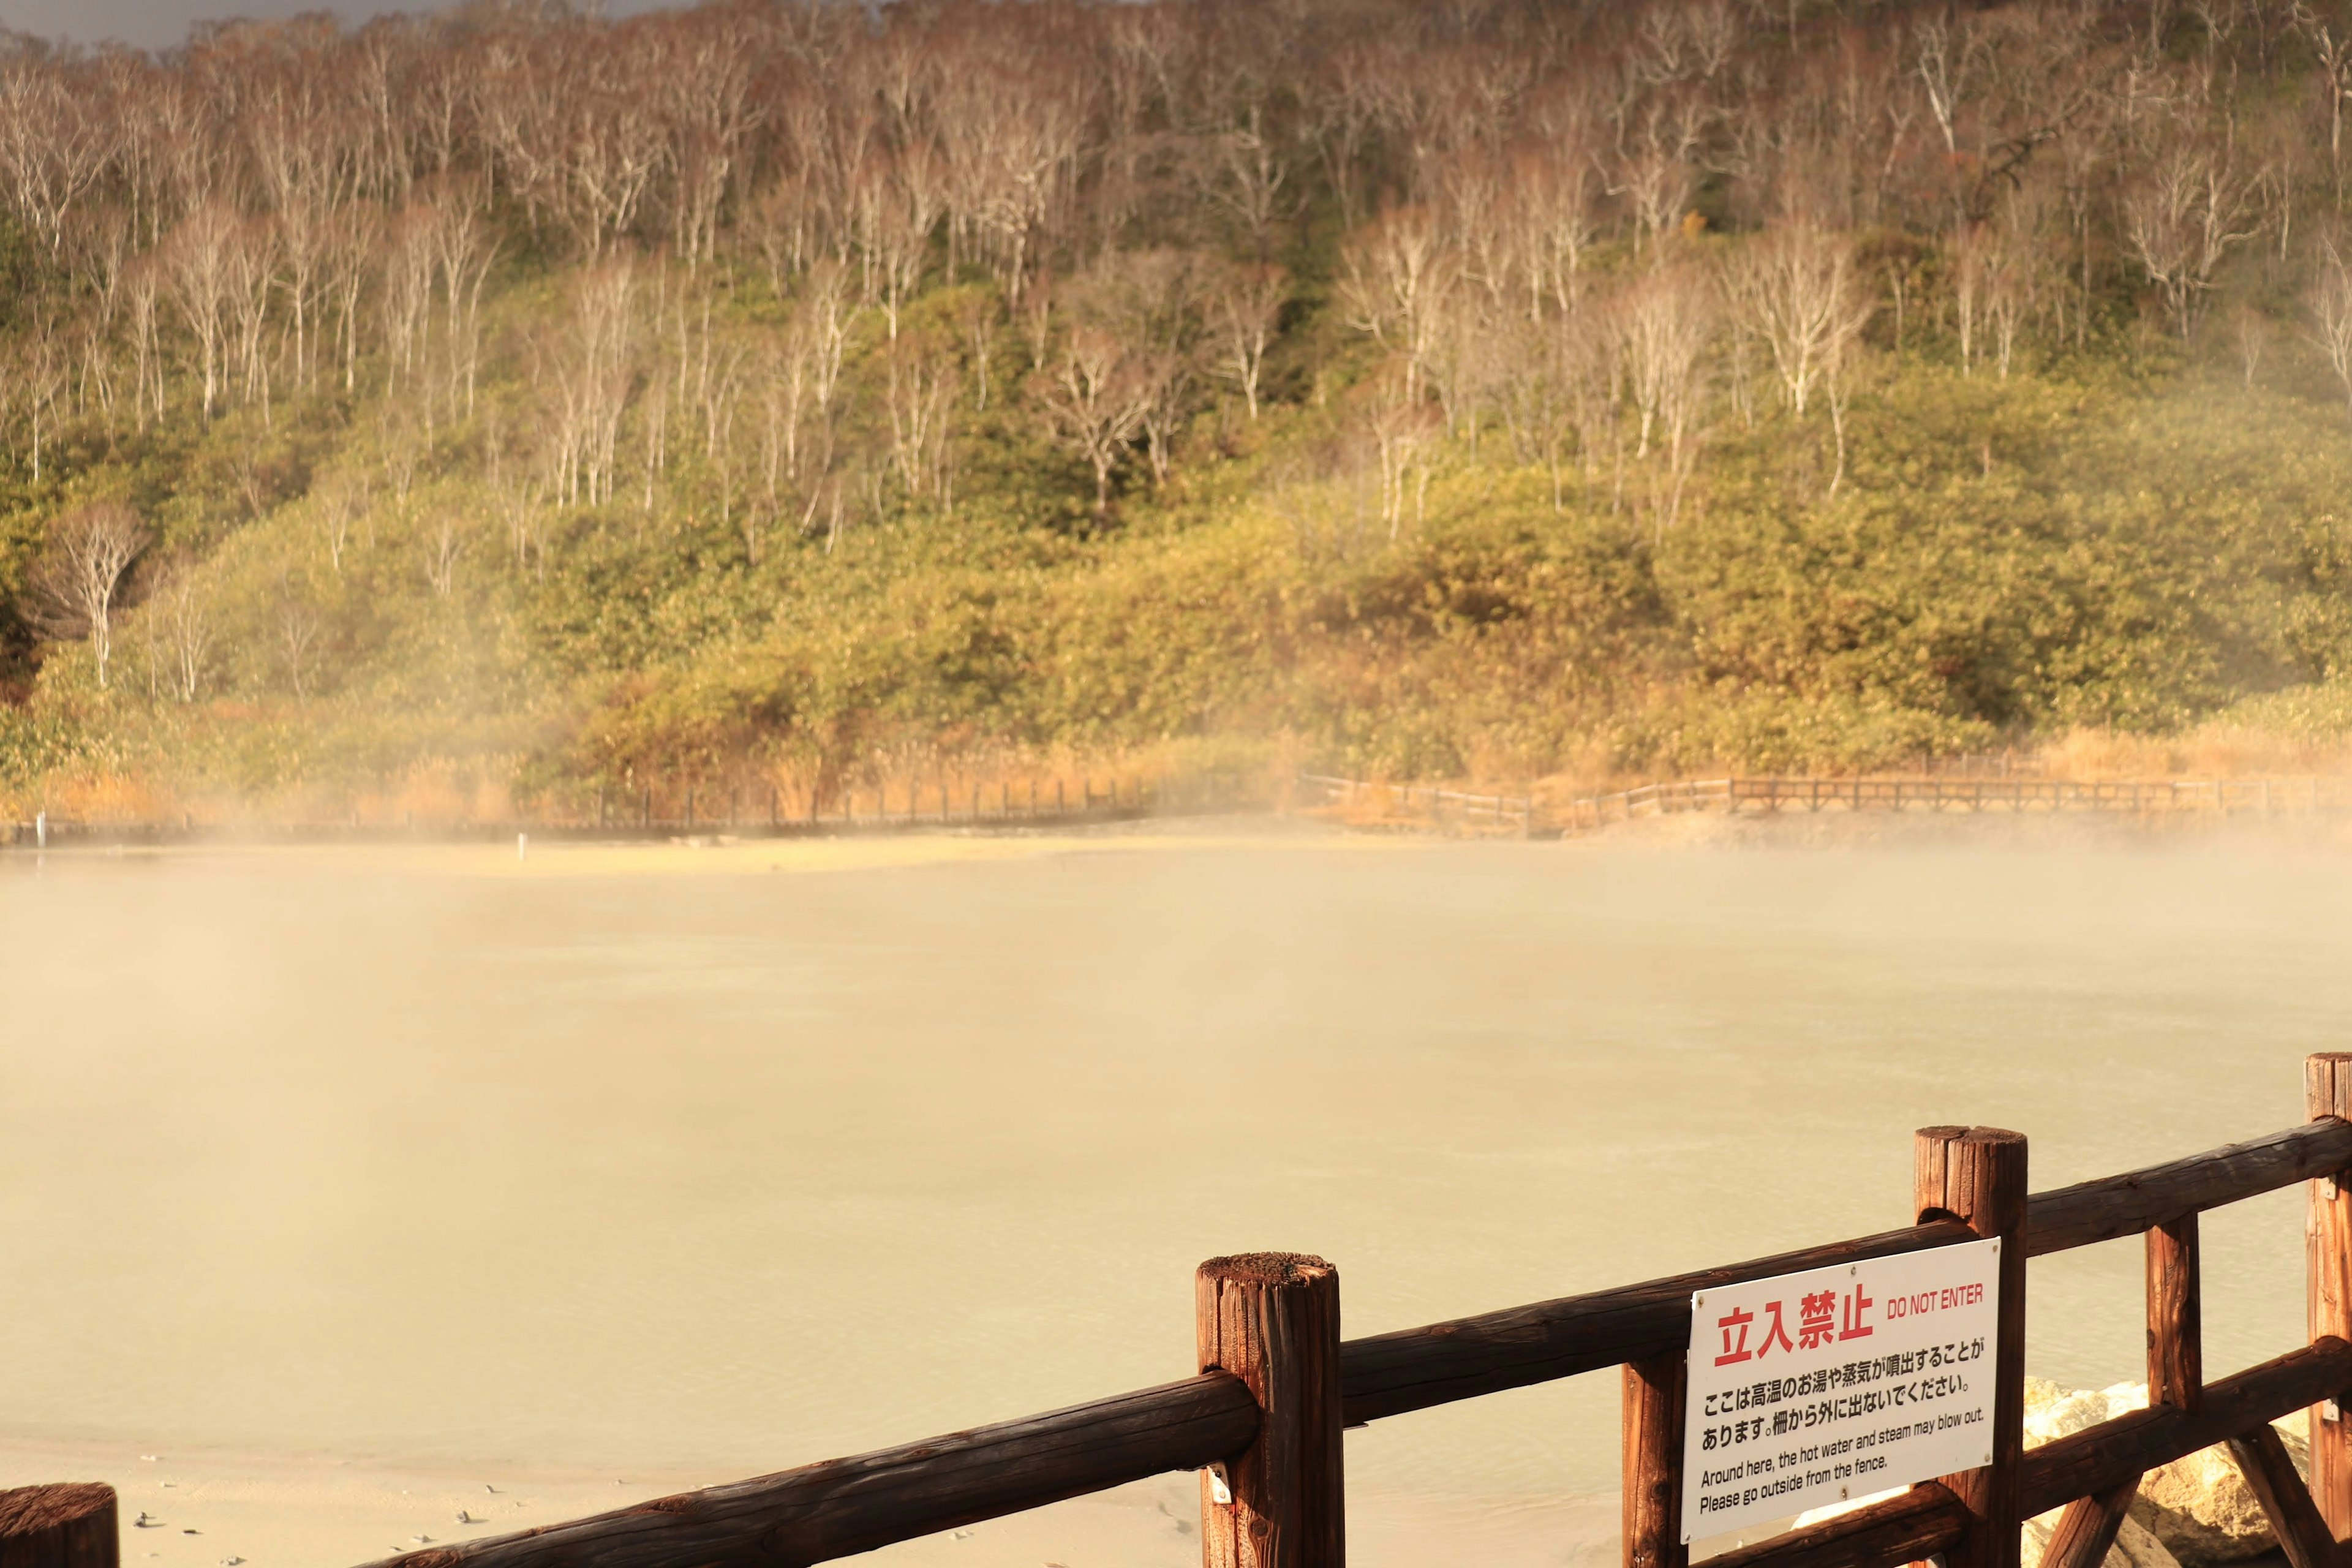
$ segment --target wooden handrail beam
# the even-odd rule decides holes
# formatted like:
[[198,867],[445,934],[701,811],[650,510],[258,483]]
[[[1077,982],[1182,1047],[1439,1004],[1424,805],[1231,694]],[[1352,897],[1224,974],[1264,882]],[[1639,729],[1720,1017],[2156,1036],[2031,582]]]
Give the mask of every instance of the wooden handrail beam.
[[2092,1494],[2275,1420],[2295,1409],[2352,1391],[2352,1343],[2330,1336],[2206,1386],[2202,1402],[2195,1412],[2158,1406],[2134,1412],[2055,1439],[2025,1454],[2021,1481],[2021,1513],[2028,1518]]
[[[2352,1388],[2352,1344],[2333,1339],[2290,1352],[2209,1386],[2197,1415],[2166,1407],[2138,1411],[2069,1435],[2024,1455],[2021,1512],[2030,1517],[2087,1497],[2116,1493],[2141,1473],[2258,1427],[2336,1388]],[[1892,1568],[1947,1550],[1961,1540],[1968,1511],[1945,1486],[1930,1481],[1883,1502],[1711,1559],[1708,1568]]]
[[2041,1256],[2139,1233],[2179,1215],[2221,1206],[2305,1180],[2352,1168],[2352,1123],[2331,1117],[2274,1134],[2131,1172],[2035,1194],[2029,1203],[2026,1241],[2029,1256]]
[[1965,1505],[1940,1483],[1926,1482],[1903,1494],[1804,1529],[1711,1558],[1706,1568],[1887,1568],[1891,1564],[1920,1562],[1948,1550],[1959,1542],[1969,1518]]
[[1743,1263],[1349,1341],[1341,1346],[1343,1409],[1350,1426],[1420,1409],[1683,1351],[1688,1343],[1692,1293],[1739,1281],[1885,1257],[1972,1239],[1968,1226],[1948,1220],[1820,1246]]
[[1259,1409],[1240,1378],[1214,1373],[1068,1409],[650,1501],[600,1515],[495,1538],[428,1548],[383,1561],[374,1568],[789,1568],[859,1553],[917,1536],[1015,1512],[1166,1471],[1199,1468],[1246,1448],[1259,1429]]

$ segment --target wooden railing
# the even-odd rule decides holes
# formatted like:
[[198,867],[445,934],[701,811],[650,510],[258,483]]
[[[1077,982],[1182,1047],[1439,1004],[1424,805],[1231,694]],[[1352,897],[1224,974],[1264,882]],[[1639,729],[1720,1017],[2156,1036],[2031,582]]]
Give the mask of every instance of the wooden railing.
[[1438,824],[1453,821],[1516,832],[1525,837],[1536,831],[1538,806],[1532,795],[1492,794],[1450,790],[1435,785],[1377,783],[1315,773],[1300,773],[1297,782],[1306,790],[1318,793],[1325,802],[1344,806],[1368,805],[1375,810],[1421,815]]
[[1297,784],[1322,804],[1443,826],[1453,824],[1535,837],[1578,833],[1643,817],[1699,812],[1734,815],[1791,812],[1977,812],[2021,816],[2066,814],[2261,816],[2352,811],[2352,778],[2298,777],[2231,779],[2080,780],[1939,776],[1863,778],[1801,776],[1731,777],[1654,783],[1618,792],[1546,802],[1527,794],[1486,794],[1302,773]]
[[[2336,1400],[2352,1397],[2352,1053],[2312,1056],[2305,1065],[2307,1122],[2265,1138],[2028,1197],[2026,1139],[2000,1129],[1931,1127],[1917,1133],[1906,1226],[1734,1265],[1342,1342],[1336,1270],[1300,1254],[1260,1254],[1210,1260],[1196,1274],[1197,1375],[1109,1399],[668,1498],[517,1534],[425,1549],[392,1560],[413,1568],[755,1568],[813,1564],[1173,1470],[1202,1470],[1204,1562],[1211,1568],[1339,1568],[1345,1558],[1341,1429],[1458,1400],[1612,1367],[1622,1367],[1625,1568],[1686,1568],[1679,1531],[1685,1373],[1694,1293],[1752,1279],[2001,1237],[1991,1464],[1715,1558],[1725,1568],[1892,1568],[1942,1553],[1948,1568],[2015,1568],[2021,1519],[2063,1507],[2045,1568],[2098,1568],[2143,1473],[2213,1444],[2228,1444],[2296,1568],[2346,1568],[2352,1552],[2352,1423],[2336,1417]],[[2021,1447],[2027,1258],[2144,1235],[2150,1406],[2027,1450]],[[2308,1344],[2209,1384],[2201,1369],[2198,1215],[2300,1182],[2310,1183]],[[96,1501],[0,1492],[0,1562],[10,1562],[10,1519],[100,1531]],[[2307,1488],[2268,1424],[2302,1406],[2315,1406]],[[110,1494],[101,1530],[115,1530]]]
[[345,843],[509,839],[520,833],[541,841],[666,839],[686,835],[777,838],[895,833],[941,828],[1013,829],[1091,825],[1263,808],[1266,795],[1240,773],[1027,779],[954,789],[945,785],[866,786],[789,799],[775,786],[701,788],[683,784],[587,792],[562,799],[544,797],[527,809],[493,816],[397,815],[215,823],[196,819],[103,820],[38,811],[21,820],[0,819],[0,847],[44,848],[80,845],[189,843],[226,839],[288,843]]
[[1553,830],[1576,831],[1644,816],[1696,811],[1748,812],[1818,811],[1971,811],[2018,815],[2063,813],[2268,815],[2352,810],[2352,779],[2313,777],[2234,779],[2083,780],[1978,777],[1851,778],[1767,776],[1660,783],[1612,794],[1570,799],[1541,820]]

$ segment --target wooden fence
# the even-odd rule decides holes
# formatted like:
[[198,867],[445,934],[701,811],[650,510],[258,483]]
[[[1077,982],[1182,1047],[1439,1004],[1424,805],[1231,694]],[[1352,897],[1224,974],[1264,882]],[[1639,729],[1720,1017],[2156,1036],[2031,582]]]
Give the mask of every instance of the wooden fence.
[[1978,812],[2048,815],[2087,812],[2148,816],[2194,813],[2224,816],[2352,811],[2352,780],[2321,777],[2147,780],[2081,780],[1928,776],[1915,778],[1743,777],[1659,784],[1566,802],[1553,826],[1570,831],[1644,816],[1698,811],[1779,813],[1783,811]]
[[1516,833],[1524,837],[1558,837],[1649,816],[1703,812],[1738,816],[1790,812],[1991,813],[2020,816],[2091,813],[2147,816],[2236,816],[2352,812],[2352,779],[2314,777],[2181,780],[2078,780],[1939,776],[1864,778],[1762,776],[1655,783],[1610,794],[1545,803],[1528,794],[1482,794],[1305,773],[1298,775],[1300,789],[1322,804],[1444,826]]
[[1440,826],[1456,822],[1473,827],[1533,836],[1538,827],[1538,808],[1532,795],[1489,794],[1450,790],[1435,785],[1395,784],[1303,773],[1297,779],[1302,789],[1333,805],[1420,816]]
[[1265,796],[1241,775],[1221,773],[1185,776],[1030,779],[955,789],[941,784],[844,788],[821,802],[814,794],[789,802],[775,785],[699,786],[689,784],[603,788],[494,819],[404,816],[397,821],[353,817],[272,823],[209,823],[194,818],[127,822],[81,819],[42,812],[22,821],[0,821],[0,847],[39,848],[74,845],[157,844],[229,840],[299,843],[500,840],[523,833],[541,840],[639,840],[704,835],[775,838],[929,830],[1079,826],[1229,812],[1264,805]]
[[[813,1564],[1174,1470],[1200,1470],[1205,1568],[1338,1568],[1345,1562],[1343,1428],[1577,1373],[1621,1369],[1624,1568],[1687,1568],[1679,1533],[1685,1381],[1694,1293],[1752,1279],[2001,1237],[1990,1464],[1716,1558],[1721,1568],[1895,1568],[1941,1553],[1948,1568],[2016,1568],[2021,1519],[2063,1508],[2046,1568],[2098,1568],[2144,1473],[2210,1445],[2227,1444],[2296,1568],[2341,1568],[2352,1549],[2352,1429],[2337,1405],[2352,1396],[2352,1052],[2305,1061],[2306,1122],[2285,1131],[2151,1167],[2028,1195],[2026,1138],[1997,1128],[1927,1127],[1915,1135],[1915,1176],[1902,1228],[1752,1261],[1343,1342],[1337,1272],[1324,1260],[1290,1253],[1246,1255],[1205,1262],[1195,1275],[1197,1375],[1070,1408],[667,1498],[519,1534],[431,1547],[385,1561],[416,1568],[764,1568]],[[2149,1406],[2024,1451],[2021,1438],[2028,1258],[2144,1236]],[[2308,1344],[2210,1384],[2201,1371],[2199,1241],[2200,1213],[2297,1183],[2308,1183]],[[89,1486],[0,1492],[0,1565],[116,1564],[113,1494]],[[2313,1408],[2308,1487],[2268,1424],[2305,1405]]]

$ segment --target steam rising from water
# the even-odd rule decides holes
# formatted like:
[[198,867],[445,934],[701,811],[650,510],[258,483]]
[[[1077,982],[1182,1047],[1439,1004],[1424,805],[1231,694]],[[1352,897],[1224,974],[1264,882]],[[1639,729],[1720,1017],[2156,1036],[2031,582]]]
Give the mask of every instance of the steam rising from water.
[[[1106,841],[1007,860],[773,875],[563,872],[563,851],[417,865],[356,856],[0,860],[0,942],[10,1004],[0,1047],[0,1402],[12,1433],[758,1472],[1189,1373],[1191,1267],[1206,1255],[1260,1247],[1320,1251],[1340,1265],[1349,1331],[1369,1332],[1905,1223],[1913,1126],[1988,1121],[2030,1132],[2039,1188],[2273,1130],[2298,1121],[2301,1054],[2343,1045],[2352,974],[2352,856],[2279,848],[1794,851]],[[1352,1433],[1352,1480],[1488,1496],[1605,1489],[1613,1483],[1615,1381],[1593,1377]],[[2206,1329],[2214,1376],[2295,1342],[2302,1332],[2298,1195],[2284,1194],[2208,1222]],[[2030,1370],[2085,1384],[2138,1375],[2139,1252],[2128,1242],[2035,1265]]]

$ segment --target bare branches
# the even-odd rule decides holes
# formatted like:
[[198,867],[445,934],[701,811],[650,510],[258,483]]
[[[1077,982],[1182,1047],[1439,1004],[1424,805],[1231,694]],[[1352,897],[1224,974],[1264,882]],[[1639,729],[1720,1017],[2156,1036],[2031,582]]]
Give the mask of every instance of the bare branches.
[[2216,271],[2229,250],[2254,234],[2251,182],[2237,162],[2234,147],[2195,122],[2172,121],[2153,159],[2127,190],[2123,202],[2125,236],[2133,254],[2160,294],[2176,330],[2185,342],[2191,336],[2215,285]]
[[196,701],[208,671],[214,634],[210,615],[194,573],[184,564],[168,571],[144,606],[152,648],[161,651],[173,694],[183,702]]
[[2339,247],[2332,243],[2324,247],[2316,278],[2310,291],[2309,307],[2314,323],[2315,342],[2346,395],[2348,405],[2352,405],[2352,262]]
[[1385,214],[1345,250],[1342,296],[1353,324],[1401,356],[1403,367],[1403,398],[1408,403],[1419,403],[1434,356],[1448,300],[1462,276],[1459,256],[1447,245],[1434,214],[1425,206],[1407,206]]
[[1283,268],[1271,263],[1234,270],[1220,282],[1213,306],[1218,350],[1216,370],[1243,392],[1250,419],[1257,419],[1265,353],[1277,329],[1287,295],[1287,277]]
[[147,544],[150,536],[135,512],[121,502],[104,501],[83,505],[57,518],[50,525],[47,548],[34,573],[35,611],[44,627],[55,636],[86,637],[90,647],[99,687],[107,688],[112,648],[112,626],[117,600],[129,568]]
[[1727,268],[1727,285],[1747,324],[1765,341],[1792,410],[1801,418],[1817,387],[1836,380],[1853,344],[1874,308],[1856,277],[1851,241],[1801,222],[1780,226],[1740,248]]
[[88,69],[46,61],[26,50],[0,57],[0,174],[19,216],[54,256],[61,247],[69,212],[100,179],[115,153],[114,131],[103,103],[92,93]]
[[571,291],[570,318],[554,341],[541,345],[541,383],[552,383],[547,447],[550,495],[563,505],[597,504],[611,500],[617,472],[616,454],[622,417],[636,374],[634,356],[635,268],[625,256],[583,268],[575,276]]
[[1110,479],[1150,410],[1158,393],[1148,367],[1108,331],[1082,323],[1068,331],[1050,369],[1035,378],[1035,394],[1052,431],[1091,466],[1096,484],[1094,512],[1098,520],[1108,514]]

